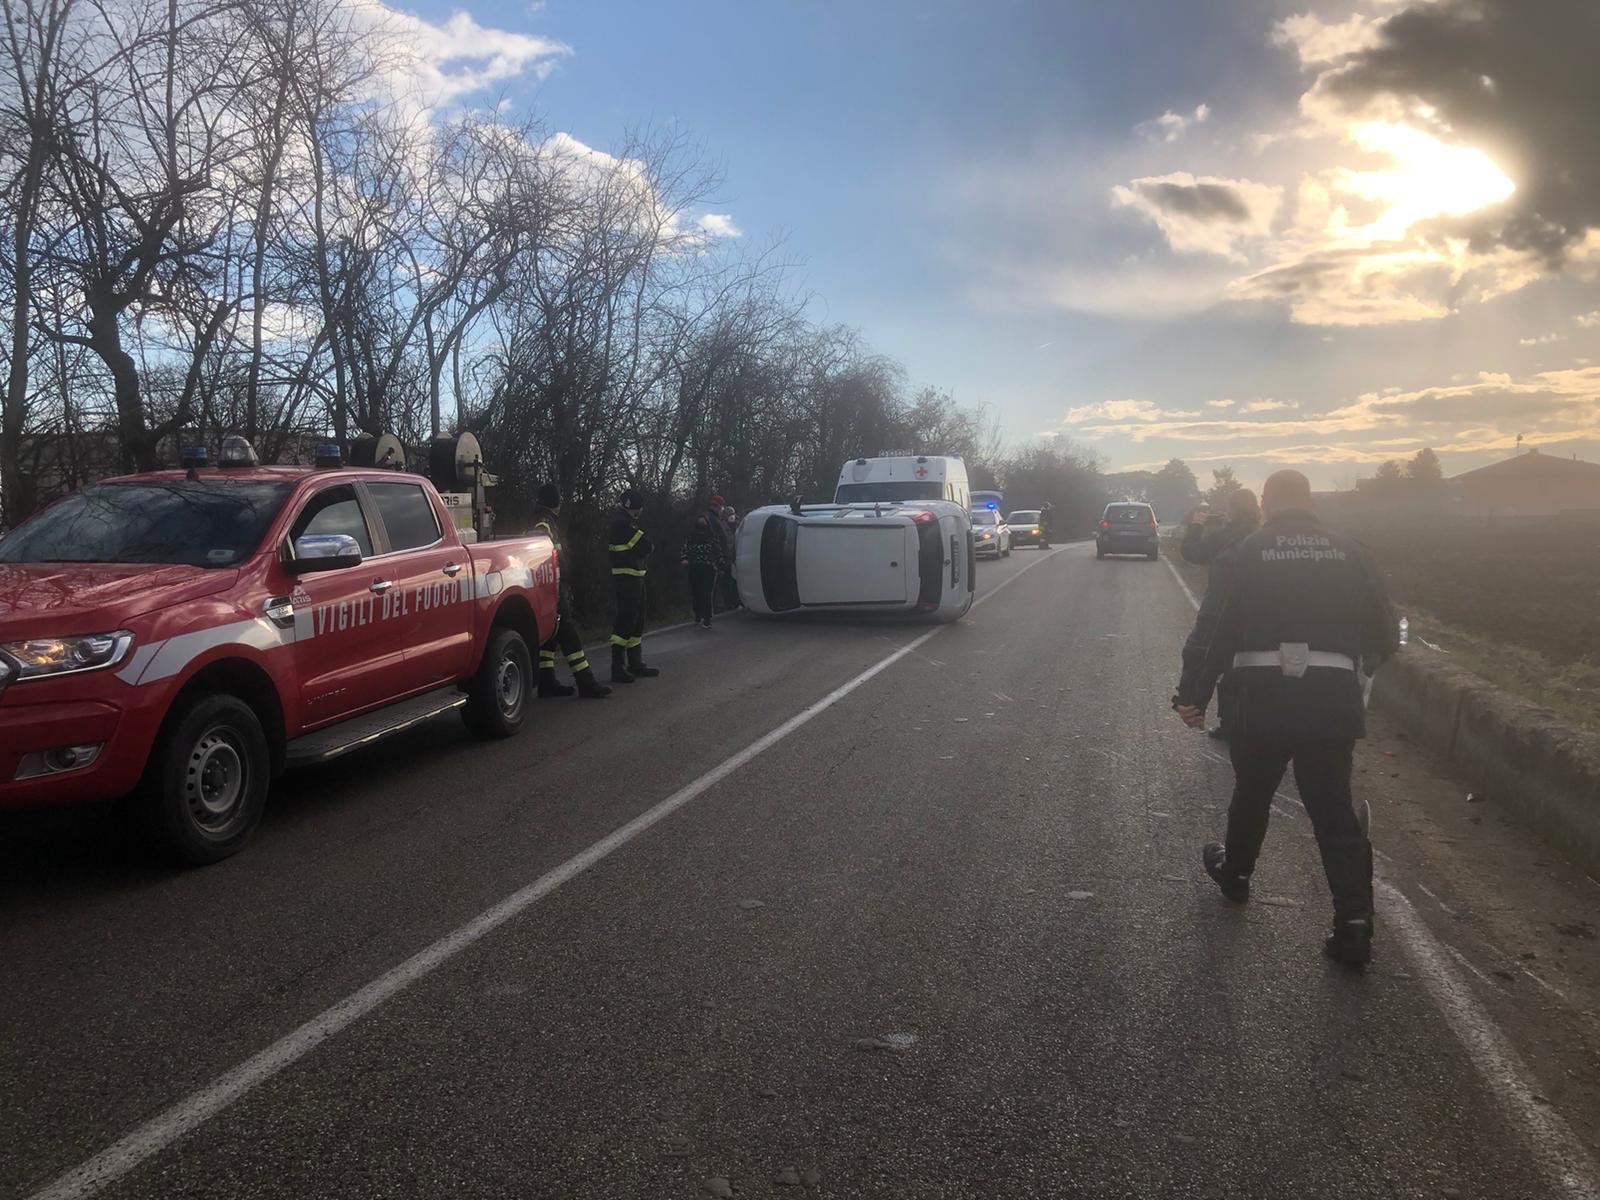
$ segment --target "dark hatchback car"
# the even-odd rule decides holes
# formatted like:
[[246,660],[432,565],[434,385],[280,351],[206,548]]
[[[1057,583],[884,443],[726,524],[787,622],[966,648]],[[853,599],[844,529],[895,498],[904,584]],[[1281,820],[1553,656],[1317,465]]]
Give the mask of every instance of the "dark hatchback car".
[[1156,516],[1150,504],[1121,502],[1108,504],[1096,533],[1097,559],[1110,555],[1142,555],[1153,561],[1159,557],[1159,547]]
[[1011,545],[1013,549],[1028,546],[1042,548],[1045,544],[1042,527],[1040,523],[1041,510],[1019,510],[1009,514],[1007,521],[1011,528]]

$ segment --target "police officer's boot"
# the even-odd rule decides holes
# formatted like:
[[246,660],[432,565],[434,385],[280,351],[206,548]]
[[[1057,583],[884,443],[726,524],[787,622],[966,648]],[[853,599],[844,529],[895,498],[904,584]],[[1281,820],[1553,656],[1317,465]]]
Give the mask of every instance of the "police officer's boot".
[[541,698],[568,696],[574,693],[575,688],[559,683],[555,674],[554,657],[552,652],[547,660],[545,652],[541,651],[537,687],[537,695]]
[[1373,912],[1372,855],[1370,844],[1364,837],[1343,839],[1329,844],[1324,863],[1334,900],[1335,917],[1332,929],[1325,940],[1324,950],[1328,957],[1346,965],[1359,966],[1369,961],[1374,930]]
[[600,682],[591,668],[585,667],[577,672],[574,677],[579,697],[585,699],[602,699],[608,697],[613,690]]
[[635,676],[628,670],[626,650],[620,646],[612,646],[612,657],[611,682],[615,684],[631,683],[635,681]]
[[634,678],[652,678],[660,675],[660,671],[645,665],[642,658],[642,646],[635,645],[629,648],[627,658],[627,671]]
[[1362,966],[1370,960],[1373,926],[1371,917],[1337,918],[1324,943],[1324,951],[1327,956],[1337,962],[1350,966]]
[[1218,885],[1227,900],[1242,903],[1248,901],[1250,889],[1250,876],[1232,871],[1227,864],[1225,847],[1220,843],[1212,842],[1203,847],[1202,858],[1206,872]]

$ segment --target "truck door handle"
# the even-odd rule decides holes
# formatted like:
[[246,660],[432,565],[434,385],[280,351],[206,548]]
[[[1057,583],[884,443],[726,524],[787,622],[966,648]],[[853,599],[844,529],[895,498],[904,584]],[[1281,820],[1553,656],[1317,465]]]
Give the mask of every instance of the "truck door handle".
[[369,591],[375,594],[382,594],[391,589],[393,585],[393,581],[379,579],[372,582],[369,586]]
[[447,562],[442,569],[447,576],[453,577],[459,574],[462,569],[461,565],[454,562]]

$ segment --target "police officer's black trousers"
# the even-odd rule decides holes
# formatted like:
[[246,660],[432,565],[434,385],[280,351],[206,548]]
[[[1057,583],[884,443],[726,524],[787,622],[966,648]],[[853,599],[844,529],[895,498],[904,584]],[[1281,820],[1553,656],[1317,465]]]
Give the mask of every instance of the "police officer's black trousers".
[[1229,869],[1245,876],[1252,873],[1267,830],[1272,800],[1290,762],[1302,802],[1313,827],[1333,899],[1335,919],[1372,918],[1372,853],[1365,829],[1355,810],[1351,790],[1353,740],[1255,738],[1235,735],[1228,745],[1237,780],[1228,815],[1226,858]]
[[613,574],[615,613],[611,643],[614,648],[636,650],[641,646],[645,623],[645,578],[641,576]]

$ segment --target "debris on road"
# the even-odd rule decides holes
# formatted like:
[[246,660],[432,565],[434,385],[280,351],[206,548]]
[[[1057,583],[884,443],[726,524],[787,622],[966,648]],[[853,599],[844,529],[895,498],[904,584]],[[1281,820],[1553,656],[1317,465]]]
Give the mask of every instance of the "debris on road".
[[737,900],[737,907],[744,911],[755,911],[765,907],[765,902],[759,899],[752,898]]
[[915,1034],[903,1032],[895,1032],[858,1039],[855,1045],[858,1050],[871,1053],[900,1053],[910,1049],[918,1041]]
[[733,1196],[734,1192],[730,1182],[726,1178],[718,1177],[712,1177],[705,1180],[701,1186],[701,1190],[710,1196],[722,1198],[729,1198]]
[[774,1186],[783,1187],[796,1187],[801,1185],[800,1175],[796,1168],[789,1166],[781,1169],[773,1179]]

